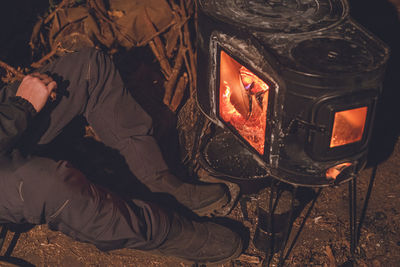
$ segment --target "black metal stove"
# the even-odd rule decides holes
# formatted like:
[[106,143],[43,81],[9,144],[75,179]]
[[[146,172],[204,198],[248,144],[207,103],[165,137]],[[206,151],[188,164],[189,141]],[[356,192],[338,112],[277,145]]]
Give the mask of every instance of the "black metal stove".
[[[359,172],[366,164],[368,146],[378,99],[381,93],[385,66],[389,56],[389,48],[376,37],[351,19],[346,0],[198,0],[198,36],[197,97],[191,97],[179,113],[178,127],[183,155],[183,162],[201,177],[215,176],[229,183],[270,180],[269,211],[260,210],[253,242],[256,248],[267,253],[262,266],[269,265],[275,252],[280,250],[279,266],[283,265],[295,243],[323,187],[349,182],[349,207],[350,249],[353,257],[358,242],[374,179],[372,174],[359,221],[357,217],[356,179]],[[313,199],[289,249],[285,250],[290,235],[294,218],[308,203],[295,206],[298,187],[314,187],[308,193]],[[291,208],[280,211],[276,207],[287,200],[280,200],[279,186],[291,186],[291,204]],[[280,230],[276,230],[274,224],[288,223]]]
[[195,140],[201,144],[196,149],[200,154],[202,166],[220,176],[241,179],[253,179],[271,176],[279,180],[295,185],[318,187],[347,181],[364,167],[366,160],[367,150],[375,112],[377,99],[380,95],[385,65],[389,55],[389,48],[350,17],[347,2],[343,0],[198,0],[198,71],[197,104],[205,118],[216,129],[210,130],[205,127],[197,127]]

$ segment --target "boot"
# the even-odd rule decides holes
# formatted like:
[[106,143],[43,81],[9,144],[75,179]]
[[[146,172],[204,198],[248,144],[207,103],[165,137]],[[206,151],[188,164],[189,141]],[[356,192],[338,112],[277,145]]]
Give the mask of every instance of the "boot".
[[165,242],[156,250],[163,255],[176,257],[187,262],[191,263],[195,262],[205,264],[209,263],[213,264],[222,263],[237,258],[242,253],[243,247],[243,239],[236,233],[227,227],[209,221],[201,222],[191,221],[179,215],[175,214],[172,220],[170,231],[167,236]]
[[225,184],[219,183],[190,184],[182,181],[168,172],[165,172],[160,175],[150,183],[145,184],[153,193],[162,192],[170,194],[180,203],[200,216],[211,215],[214,211],[222,208],[229,203],[230,196],[229,195],[229,190]]

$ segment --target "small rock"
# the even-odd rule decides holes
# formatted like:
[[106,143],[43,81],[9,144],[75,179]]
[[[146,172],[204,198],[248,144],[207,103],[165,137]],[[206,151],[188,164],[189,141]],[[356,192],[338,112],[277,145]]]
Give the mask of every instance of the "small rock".
[[376,212],[375,215],[375,220],[385,220],[387,219],[387,215],[383,212]]
[[372,265],[374,267],[381,267],[381,265],[379,261],[377,260],[373,260]]

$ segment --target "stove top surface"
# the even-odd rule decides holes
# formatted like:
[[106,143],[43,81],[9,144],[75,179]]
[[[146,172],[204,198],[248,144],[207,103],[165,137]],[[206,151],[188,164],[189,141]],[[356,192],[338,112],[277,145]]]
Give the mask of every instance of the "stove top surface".
[[328,27],[344,19],[348,13],[348,8],[346,2],[339,0],[199,0],[200,8],[210,15],[224,20],[230,24],[235,24],[239,26],[247,27],[251,30],[257,31],[272,32],[297,33],[313,31]]

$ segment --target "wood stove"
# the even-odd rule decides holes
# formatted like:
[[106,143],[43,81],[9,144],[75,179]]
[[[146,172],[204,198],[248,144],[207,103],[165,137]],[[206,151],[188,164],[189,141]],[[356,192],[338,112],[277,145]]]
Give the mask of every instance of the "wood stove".
[[[271,176],[281,181],[295,185],[321,187],[348,181],[364,167],[373,123],[377,100],[381,92],[385,65],[389,55],[388,47],[350,17],[346,0],[198,0],[198,57],[197,108],[202,112],[192,121],[190,149],[188,147],[188,130],[181,139],[186,148],[186,159],[194,159],[197,153],[201,167],[217,176],[238,179],[254,179]],[[180,116],[188,111],[184,106]]]

